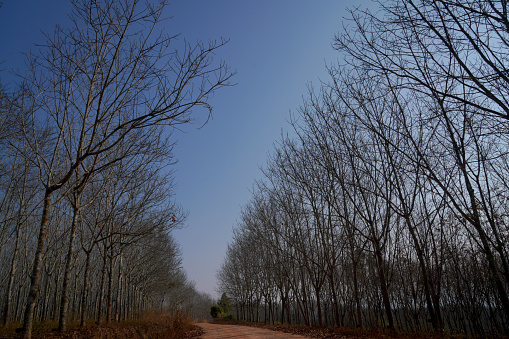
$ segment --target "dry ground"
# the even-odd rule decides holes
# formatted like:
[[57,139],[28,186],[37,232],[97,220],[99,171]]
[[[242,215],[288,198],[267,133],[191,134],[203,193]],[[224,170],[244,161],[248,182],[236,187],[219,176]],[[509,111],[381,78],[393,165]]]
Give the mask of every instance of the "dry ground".
[[[33,332],[33,338],[41,338],[92,339],[118,339],[123,338],[128,339],[146,338],[185,339],[198,338],[203,332],[200,327],[193,324],[191,319],[185,316],[178,314],[172,317],[167,314],[155,313],[151,313],[143,316],[140,320],[132,321],[113,322],[99,325],[89,324],[83,328],[80,328],[77,323],[70,323],[70,329],[62,333],[54,331],[58,324],[56,322],[36,323]],[[21,334],[16,332],[16,328],[21,325],[9,325],[6,327],[0,327],[0,338],[20,338]]]
[[204,334],[199,338],[204,339],[240,339],[242,338],[251,339],[304,339],[304,336],[274,331],[268,329],[244,326],[236,325],[223,325],[207,323],[199,323],[198,325],[204,330]]
[[[214,323],[220,326],[242,325],[256,328],[262,328],[266,330],[271,330],[290,334],[299,335],[299,337],[277,337],[273,335],[260,338],[300,338],[331,339],[378,339],[382,338],[387,339],[460,339],[473,338],[459,334],[451,334],[446,332],[442,333],[409,333],[393,332],[382,329],[369,329],[347,328],[308,327],[301,325],[292,325],[282,324],[276,325],[270,324],[256,323],[241,321],[232,321],[222,320]],[[242,338],[242,336],[216,336],[211,338]],[[477,338],[507,338],[503,336],[499,335],[497,336],[486,336]],[[221,334],[221,326],[213,333]],[[203,339],[209,338],[204,336]]]

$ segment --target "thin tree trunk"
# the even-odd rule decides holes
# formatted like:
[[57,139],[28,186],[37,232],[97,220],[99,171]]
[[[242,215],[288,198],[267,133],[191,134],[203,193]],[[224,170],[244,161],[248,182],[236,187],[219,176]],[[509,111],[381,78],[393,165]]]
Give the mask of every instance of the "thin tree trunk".
[[125,275],[123,278],[123,283],[122,294],[123,292],[122,300],[121,319],[123,320],[127,320],[127,315],[129,303],[129,288],[127,276]]
[[51,305],[52,310],[51,313],[51,320],[56,320],[57,318],[58,304],[59,288],[58,290],[60,278],[60,273],[57,269],[55,276],[54,290],[53,297],[53,301]]
[[357,328],[361,328],[363,327],[362,320],[362,315],[360,298],[359,293],[358,278],[358,274],[357,261],[353,262],[353,274],[354,294],[354,298],[356,305]]
[[415,230],[407,214],[405,218],[408,227],[414,244],[423,277],[424,290],[426,302],[432,325],[435,331],[439,331],[441,327],[441,319],[437,319],[437,312],[435,312],[434,306],[432,302],[430,285],[429,280],[429,276],[426,268],[423,251],[422,250],[416,235]]
[[44,283],[44,293],[43,291],[44,301],[41,310],[42,318],[46,320],[48,312],[49,304],[49,296],[50,298],[49,292],[49,288],[53,274],[53,270],[49,272],[48,273],[46,269],[46,277]]
[[41,270],[44,246],[49,215],[51,204],[51,197],[52,191],[46,188],[43,204],[43,210],[38,239],[38,242],[34,260],[33,268],[30,280],[30,287],[24,316],[23,333],[23,338],[30,339],[32,334],[34,310],[39,287],[40,272]]
[[329,275],[329,279],[330,289],[332,294],[332,298],[333,306],[332,304],[333,319],[331,323],[333,323],[337,326],[343,326],[340,322],[340,316],[339,303],[335,284],[334,277],[334,273],[331,269],[331,271]]
[[8,283],[5,296],[5,302],[3,318],[3,324],[4,326],[8,323],[11,305],[11,300],[12,288],[17,265],[18,254],[20,245],[20,241],[19,241],[21,226],[19,221],[17,225],[15,240],[15,244],[13,256],[11,263]]
[[320,300],[320,288],[316,288],[315,291],[317,306],[318,325],[321,327],[323,326],[323,325],[322,306]]
[[[75,271],[74,278],[74,285],[72,290],[73,292],[72,297],[71,316],[71,320],[74,320],[76,316],[77,312],[78,309],[79,311],[79,306],[78,302],[80,293],[78,293],[78,289],[79,275],[77,269]],[[75,267],[77,268],[78,266],[78,258],[76,258],[75,263]]]
[[22,288],[20,285],[17,290],[15,307],[14,312],[15,318],[14,316],[14,321],[16,321],[22,317],[22,312],[23,306],[21,300]]
[[120,254],[119,263],[118,282],[117,294],[116,299],[115,320],[115,321],[119,321],[120,319],[121,300],[122,282],[122,257]]
[[310,320],[309,309],[306,286],[304,279],[304,273],[301,272],[302,293],[303,300],[302,303],[303,304],[302,315],[304,317],[304,321],[306,326],[311,326]]
[[285,314],[286,298],[285,299],[284,294],[281,290],[281,322],[282,324],[285,323]]
[[64,277],[63,281],[62,290],[60,310],[59,319],[58,331],[65,331],[66,329],[67,313],[69,300],[68,295],[68,290],[69,282],[71,274],[71,265],[72,259],[74,252],[74,242],[75,242],[77,226],[78,222],[79,208],[78,204],[79,204],[77,196],[75,198],[73,209],[73,217],[72,221],[70,238],[68,248],[65,265]]
[[100,324],[102,312],[102,300],[104,292],[104,286],[106,275],[107,255],[107,250],[105,247],[105,251],[103,259],[103,265],[101,281],[101,285],[99,290],[99,294],[97,312],[96,324]]
[[111,319],[112,310],[113,284],[113,275],[114,271],[113,256],[113,246],[111,246],[111,254],[109,259],[110,263],[110,268],[108,276],[108,285],[107,304],[106,323],[109,323]]
[[394,330],[394,321],[392,312],[392,308],[390,304],[390,300],[388,292],[384,269],[383,268],[383,260],[381,251],[378,244],[375,242],[375,254],[376,258],[377,268],[379,279],[381,289],[382,299],[384,306],[385,312],[387,316],[388,324],[389,329]]
[[85,269],[83,279],[83,290],[81,298],[81,306],[80,323],[80,327],[86,326],[85,325],[85,316],[87,308],[88,286],[88,279],[90,264],[91,251],[87,252],[86,253],[86,258]]

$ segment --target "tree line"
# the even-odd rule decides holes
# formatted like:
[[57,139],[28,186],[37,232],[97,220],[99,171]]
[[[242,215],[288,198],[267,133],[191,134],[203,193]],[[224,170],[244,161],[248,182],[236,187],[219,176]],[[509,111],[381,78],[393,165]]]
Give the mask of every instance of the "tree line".
[[255,183],[251,201],[244,207],[218,276],[220,289],[231,297],[238,318],[256,321],[396,329],[407,331],[455,331],[468,334],[509,333],[509,242],[508,184],[509,170],[508,138],[509,108],[509,26],[507,1],[397,0],[380,3],[379,11],[353,10],[343,32],[335,36],[333,45],[339,56],[339,62],[328,67],[329,79],[316,88],[311,87],[297,114],[291,118],[291,133],[284,134],[269,157],[261,180]]
[[0,314],[4,325],[11,322],[23,322],[24,337],[30,338],[34,321],[59,320],[59,330],[65,330],[68,318],[79,319],[82,325],[95,318],[96,322],[134,318],[147,309],[172,307],[190,310],[192,305],[210,301],[208,296],[197,293],[180,266],[180,252],[170,232],[181,225],[187,215],[174,200],[172,165],[173,131],[201,116],[211,114],[210,97],[215,91],[229,85],[233,74],[225,63],[215,61],[212,56],[226,41],[190,44],[179,39],[179,35],[166,32],[164,26],[166,1],[108,0],[72,0],[73,9],[67,27],[57,26],[54,31],[45,35],[46,42],[26,55],[26,68],[16,75],[12,86],[0,88]]

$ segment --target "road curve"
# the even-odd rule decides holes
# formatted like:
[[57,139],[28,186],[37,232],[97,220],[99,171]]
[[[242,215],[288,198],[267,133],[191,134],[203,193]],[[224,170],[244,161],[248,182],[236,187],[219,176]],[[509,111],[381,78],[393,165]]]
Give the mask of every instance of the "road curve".
[[196,325],[200,326],[204,330],[204,334],[200,339],[239,339],[243,338],[254,339],[305,339],[306,337],[300,335],[296,335],[265,329],[253,327],[234,325],[222,325],[206,323],[197,323]]

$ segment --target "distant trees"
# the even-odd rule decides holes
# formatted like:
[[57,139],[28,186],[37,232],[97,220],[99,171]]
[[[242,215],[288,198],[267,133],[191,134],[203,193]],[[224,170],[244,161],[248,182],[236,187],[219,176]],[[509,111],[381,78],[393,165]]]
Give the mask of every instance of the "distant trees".
[[311,89],[292,124],[296,137],[284,137],[277,146],[264,170],[265,180],[257,183],[252,201],[246,205],[219,275],[220,288],[231,296],[239,317],[256,321],[259,311],[268,321],[395,328],[410,330],[453,330],[470,334],[509,333],[507,241],[509,222],[507,210],[508,185],[507,119],[508,23],[506,2],[488,1],[475,2],[398,0],[384,4],[379,15],[358,11],[352,12],[352,25],[334,40],[344,62],[329,68],[331,79],[317,90]]
[[[174,127],[191,122],[197,110],[210,114],[209,97],[218,89],[228,85],[232,74],[224,63],[214,63],[212,56],[226,41],[192,45],[178,41],[178,34],[168,35],[161,27],[166,1],[151,2],[102,0],[98,1],[74,1],[70,27],[57,27],[53,34],[48,34],[46,44],[27,57],[28,68],[12,94],[0,90],[0,191],[0,241],[2,317],[4,323],[20,319],[21,308],[25,309],[23,318],[25,337],[30,337],[34,319],[59,319],[59,330],[65,330],[69,314],[81,314],[81,322],[95,314],[99,322],[106,313],[106,320],[127,318],[148,307],[167,305],[165,297],[175,285],[173,274],[178,271],[178,249],[169,232],[183,221],[185,215],[172,200],[171,172],[165,167],[172,161],[170,136]],[[164,300],[156,302],[157,293]]]

